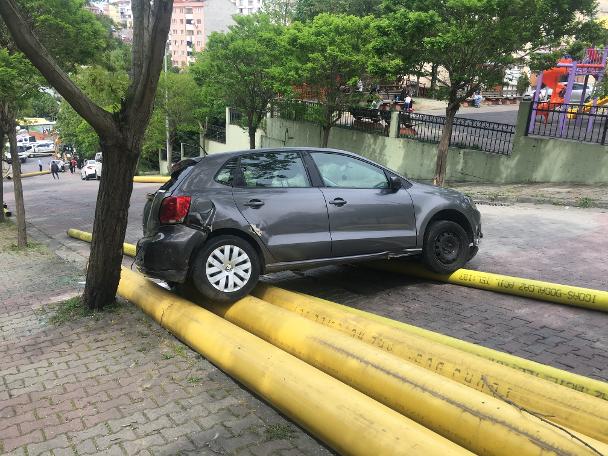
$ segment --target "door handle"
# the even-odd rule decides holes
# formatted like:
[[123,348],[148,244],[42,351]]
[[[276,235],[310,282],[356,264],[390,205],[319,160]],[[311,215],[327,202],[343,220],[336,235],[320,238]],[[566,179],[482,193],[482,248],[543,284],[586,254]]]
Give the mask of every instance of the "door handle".
[[342,198],[335,198],[335,199],[329,202],[329,204],[330,204],[340,207],[348,203],[347,202],[347,201]]
[[243,205],[251,208],[259,208],[263,206],[264,204],[264,202],[258,199],[253,199],[246,203]]

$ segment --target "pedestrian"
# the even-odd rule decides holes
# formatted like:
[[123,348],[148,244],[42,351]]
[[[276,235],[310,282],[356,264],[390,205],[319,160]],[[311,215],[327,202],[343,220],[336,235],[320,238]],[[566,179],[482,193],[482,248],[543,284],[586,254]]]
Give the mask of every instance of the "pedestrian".
[[38,162],[39,171],[42,172],[43,168],[43,165],[41,159],[39,159]]
[[51,163],[51,173],[53,177],[53,179],[59,179],[59,173],[58,175],[59,169],[57,162],[53,161]]
[[412,98],[408,91],[404,99],[404,104],[403,108],[406,112],[410,110],[412,105]]
[[77,163],[76,159],[74,158],[72,158],[70,162],[71,166],[71,173],[73,174],[76,169]]

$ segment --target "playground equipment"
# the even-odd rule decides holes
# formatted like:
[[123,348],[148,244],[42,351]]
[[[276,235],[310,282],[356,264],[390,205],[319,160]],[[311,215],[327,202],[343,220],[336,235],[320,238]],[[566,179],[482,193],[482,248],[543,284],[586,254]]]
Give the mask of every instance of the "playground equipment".
[[570,107],[568,110],[568,119],[576,119],[578,113],[587,113],[591,111],[595,107],[603,106],[608,104],[608,96],[603,98],[598,99],[594,106],[594,101],[592,100],[588,102],[582,107]]
[[[560,112],[559,119],[559,125],[557,129],[557,136],[561,138],[564,134],[564,127],[566,116],[570,119],[576,118],[576,113],[586,112],[595,115],[596,107],[602,105],[598,101],[608,102],[604,99],[600,100],[596,97],[592,99],[589,106],[583,106],[588,94],[586,93],[590,76],[594,78],[596,88],[604,77],[608,53],[608,48],[588,48],[582,61],[576,61],[568,57],[560,59],[556,67],[541,72],[537,77],[536,90],[534,95],[529,132],[533,132],[536,116],[541,114],[547,124],[550,112]],[[583,91],[578,102],[579,106],[574,106],[570,104],[572,92],[575,81],[580,77],[584,77]],[[543,85],[552,89],[551,97],[548,102],[539,102],[539,96]],[[587,131],[591,131],[593,127],[594,116],[590,114],[587,126]]]

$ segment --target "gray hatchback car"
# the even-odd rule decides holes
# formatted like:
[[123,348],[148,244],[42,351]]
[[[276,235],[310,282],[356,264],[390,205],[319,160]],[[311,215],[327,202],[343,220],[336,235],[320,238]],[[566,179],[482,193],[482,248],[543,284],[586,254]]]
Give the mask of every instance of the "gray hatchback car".
[[476,254],[482,233],[479,213],[471,199],[455,191],[414,182],[380,165],[355,154],[339,150],[304,148],[280,148],[221,153],[182,161],[176,167],[169,181],[148,197],[143,220],[144,236],[137,244],[136,264],[143,273],[175,284],[191,281],[202,294],[213,300],[231,302],[248,294],[256,284],[260,274],[283,270],[308,268],[322,265],[419,255],[430,270],[447,274],[461,267]]

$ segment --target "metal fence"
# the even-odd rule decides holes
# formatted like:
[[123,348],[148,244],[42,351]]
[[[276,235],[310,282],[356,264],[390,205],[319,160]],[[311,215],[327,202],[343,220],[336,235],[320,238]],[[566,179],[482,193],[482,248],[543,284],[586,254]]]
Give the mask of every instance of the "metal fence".
[[226,128],[222,126],[214,125],[209,125],[206,130],[204,136],[206,138],[213,141],[225,144],[226,142]]
[[608,106],[599,106],[572,104],[562,104],[537,101],[532,103],[529,115],[527,134],[537,136],[574,140],[584,142],[606,144],[608,123]]
[[[473,149],[505,155],[509,155],[512,150],[515,125],[482,121],[464,118],[455,118],[453,126],[450,145],[454,147]],[[361,107],[353,107],[347,110],[332,112],[335,127],[344,128],[385,136],[389,136],[392,111],[373,109]],[[399,137],[413,139],[425,142],[439,143],[445,123],[445,116],[439,116],[401,112],[399,116]],[[271,110],[271,116],[294,121],[307,121],[320,123],[326,107],[318,102],[294,100],[274,100]]]
[[242,124],[243,114],[239,111],[233,108],[229,108],[229,121],[230,125],[240,125]]
[[352,107],[347,111],[343,111],[337,114],[339,117],[336,122],[335,126],[341,128],[345,128],[379,135],[388,136],[389,132],[391,116],[391,111],[389,111],[359,107]]
[[[454,121],[449,146],[461,148],[473,149],[505,155],[509,155],[512,151],[515,129],[514,125],[456,117]],[[413,139],[425,142],[438,143],[442,135],[446,117],[442,116],[412,113],[400,113],[399,117],[400,121],[399,137]]]
[[[388,136],[391,112],[375,109],[371,109],[355,106],[345,110],[341,110],[333,109],[331,113],[332,119],[335,127],[344,128],[382,135]],[[278,100],[272,103],[271,116],[294,121],[306,121],[320,123],[324,119],[327,107],[323,104],[314,101],[294,100]]]

